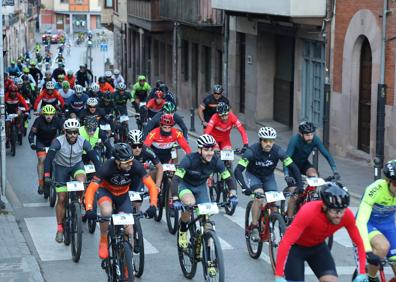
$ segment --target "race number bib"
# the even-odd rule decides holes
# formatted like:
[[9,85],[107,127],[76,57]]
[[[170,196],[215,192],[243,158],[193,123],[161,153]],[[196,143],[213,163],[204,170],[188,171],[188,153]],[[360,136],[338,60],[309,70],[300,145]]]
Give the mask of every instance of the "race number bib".
[[166,164],[162,164],[164,172],[165,171],[172,171],[172,172],[176,171],[176,169],[175,164],[174,164],[164,163]]
[[116,225],[130,225],[134,224],[134,219],[133,214],[127,213],[129,214],[122,213],[120,214],[113,214],[112,216],[113,224]]
[[82,182],[78,181],[71,181],[66,183],[67,192],[84,191],[84,184]]
[[285,200],[284,194],[282,192],[270,191],[269,192],[265,192],[266,199],[267,203],[275,202]]
[[139,192],[132,191],[129,191],[128,193],[129,195],[130,201],[139,201],[143,200],[141,198],[141,196]]
[[100,129],[106,131],[112,130],[111,129],[110,124],[103,124],[105,125],[100,125]]
[[232,150],[221,150],[220,154],[221,160],[233,161],[234,159],[234,151]]
[[124,122],[129,121],[129,117],[127,115],[123,115],[121,116],[120,117],[120,122]]
[[316,187],[321,186],[327,183],[326,182],[324,179],[317,177],[308,177],[307,176],[306,181],[309,186]]
[[219,209],[216,203],[201,203],[203,204],[198,204],[197,211],[198,215],[210,215],[217,214],[219,213]]
[[94,173],[96,172],[95,167],[93,164],[86,164],[88,165],[84,165],[84,169],[87,174]]

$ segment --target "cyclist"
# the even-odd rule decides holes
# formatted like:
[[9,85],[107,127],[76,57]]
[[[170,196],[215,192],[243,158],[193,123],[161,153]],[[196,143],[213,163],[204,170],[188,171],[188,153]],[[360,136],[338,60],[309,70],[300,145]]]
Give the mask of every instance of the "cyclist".
[[52,105],[56,108],[58,107],[58,103],[60,103],[62,109],[63,107],[64,109],[64,101],[62,97],[56,89],[55,91],[55,86],[53,82],[49,80],[46,84],[46,88],[42,90],[40,94],[37,98],[34,104],[34,110],[36,111],[40,108],[39,105],[43,106],[47,104],[51,104]]
[[69,69],[71,70],[68,70],[65,76],[65,80],[67,80],[69,82],[71,90],[72,89],[74,89],[76,81],[76,78],[73,72],[73,70]]
[[[203,134],[197,140],[198,151],[194,153],[188,154],[183,158],[176,171],[171,183],[172,195],[174,200],[173,205],[175,209],[180,209],[182,205],[189,206],[197,204],[210,202],[206,182],[210,175],[217,172],[221,174],[222,178],[226,181],[229,188],[230,198],[231,205],[236,206],[238,202],[235,182],[230,173],[220,158],[214,155],[214,151],[216,144],[215,140],[211,135]],[[188,245],[187,230],[187,226],[191,216],[190,212],[186,211],[181,214],[178,245],[185,250]]]
[[[277,137],[277,133],[273,127],[261,127],[258,132],[259,142],[252,145],[245,151],[234,172],[236,179],[241,186],[245,195],[249,195],[253,192],[260,193],[271,191],[277,191],[278,187],[275,178],[274,171],[279,160],[282,161],[284,167],[289,167],[296,172],[297,178],[296,180],[285,172],[285,180],[288,186],[295,186],[297,181],[299,187],[302,187],[302,183],[301,176],[296,165],[293,162],[293,161],[280,146],[274,143]],[[263,204],[263,200],[255,198],[252,207],[252,221],[250,227],[253,240],[259,240],[258,220],[260,212],[260,208]],[[245,177],[246,177],[248,185],[247,185],[242,172],[246,169]]]
[[7,71],[11,77],[12,76],[16,77],[19,76],[21,73],[21,69],[19,69],[19,68],[16,64],[15,60],[13,60],[10,62],[10,66],[7,69]]
[[101,120],[105,118],[105,114],[106,114],[103,109],[98,107],[98,100],[95,98],[88,98],[86,104],[86,108],[81,112],[80,116],[81,120],[85,120],[86,117],[90,116],[94,116],[96,120],[100,122]]
[[51,143],[62,131],[63,127],[62,120],[56,116],[56,109],[51,105],[45,105],[41,111],[41,115],[35,119],[28,136],[29,141],[31,149],[36,151],[37,156],[38,160],[37,166],[38,182],[38,193],[41,194],[43,193],[44,183],[44,162],[46,155],[46,148],[50,147]]
[[110,84],[114,89],[114,86],[115,88],[113,79],[112,77],[113,75],[111,71],[105,71],[104,77],[105,77],[106,82]]
[[[162,165],[160,161],[154,152],[149,148],[143,145],[143,138],[141,130],[134,129],[129,131],[128,136],[128,142],[131,147],[134,158],[142,164],[145,169],[149,169],[150,163],[155,166],[155,173],[150,173],[151,177],[155,178],[155,182],[157,187],[161,187],[161,184],[163,176],[163,169]],[[142,191],[144,187],[140,179],[136,179],[134,183],[131,187],[137,187],[138,191]]]
[[168,114],[161,115],[160,123],[160,127],[156,128],[149,133],[144,142],[147,147],[151,147],[154,152],[158,157],[162,163],[169,163],[172,158],[171,151],[175,143],[178,143],[185,152],[187,154],[191,153],[191,149],[188,143],[181,132],[177,129],[173,127],[175,123],[172,115]]
[[[91,146],[97,153],[99,157],[105,157],[109,159],[111,157],[112,147],[110,140],[107,136],[106,132],[102,131],[98,126],[98,122],[95,116],[87,116],[84,120],[84,125],[79,129],[79,133],[83,138],[89,142]],[[97,150],[97,146],[101,144],[105,145],[106,151],[106,156],[101,156]],[[85,151],[83,154],[83,161],[85,164],[89,163],[88,157]]]
[[[360,204],[356,219],[356,223],[362,237],[367,255],[368,268],[367,266],[369,281],[380,281],[376,275],[378,271],[380,262],[387,256],[389,260],[396,261],[396,227],[395,223],[396,203],[396,160],[391,160],[384,165],[383,171],[385,178],[377,180],[366,188],[363,198]],[[391,265],[395,275],[396,275],[396,265]]]
[[353,242],[357,246],[359,265],[359,274],[354,281],[357,282],[367,281],[366,271],[365,270],[366,256],[362,239],[356,226],[354,216],[351,210],[347,208],[350,202],[350,196],[346,189],[342,184],[334,182],[329,182],[320,190],[321,200],[308,202],[302,206],[291,224],[286,231],[281,241],[278,249],[275,276],[275,282],[298,281],[304,281],[304,264],[306,260],[320,282],[327,281],[338,281],[335,263],[327,245],[325,239],[330,236],[343,227],[346,228]]
[[29,107],[26,101],[23,97],[18,91],[18,87],[16,85],[12,85],[9,87],[9,91],[5,94],[4,100],[6,108],[5,109],[7,114],[15,114],[19,112],[19,108],[18,110],[19,105],[22,105],[25,109],[26,113],[27,112],[29,111]]
[[5,92],[7,92],[10,86],[14,84],[14,82],[11,78],[9,74],[10,73],[5,72],[4,75],[4,88]]
[[117,88],[117,86],[121,83],[125,83],[125,80],[118,69],[114,69],[113,73],[113,77],[114,87]]
[[198,109],[198,115],[201,121],[204,128],[208,125],[207,124],[211,118],[216,112],[217,107],[218,103],[222,102],[227,104],[228,105],[230,104],[228,99],[222,95],[224,90],[222,86],[217,84],[213,86],[212,90],[212,94],[210,94],[206,97],[204,99],[200,105]]
[[146,107],[148,111],[148,118],[150,118],[150,119],[156,114],[161,111],[162,108],[165,103],[164,94],[162,91],[158,90],[155,94],[155,97],[151,99],[147,102]]
[[95,98],[99,100],[98,101],[102,98],[103,94],[100,90],[99,85],[96,83],[92,83],[88,92],[88,96],[91,98]]
[[[98,158],[88,141],[85,140],[79,133],[80,123],[75,119],[67,119],[64,123],[63,128],[65,133],[57,137],[52,143],[47,154],[44,165],[44,180],[46,187],[50,187],[52,183],[51,173],[51,169],[54,161],[54,168],[53,170],[55,182],[60,183],[65,183],[69,181],[71,177],[81,182],[85,182],[86,176],[82,159],[83,151],[86,151],[89,158],[94,164],[97,171],[100,165]],[[63,225],[65,213],[65,206],[67,198],[66,187],[64,186],[57,186],[56,190],[58,197],[56,208],[57,230],[55,240],[59,243],[63,243],[63,234],[64,230]]]
[[182,130],[184,137],[185,135],[186,140],[188,140],[188,130],[182,118],[179,114],[176,113],[176,107],[174,103],[167,101],[163,106],[161,110],[161,111],[154,115],[152,119],[149,121],[144,129],[144,137],[146,137],[148,133],[149,132],[160,125],[160,119],[163,114],[172,114],[174,118],[175,122],[180,128]]
[[54,86],[56,82],[55,79],[52,78],[52,72],[50,70],[46,70],[44,74],[44,76],[42,80],[40,82],[38,86],[40,90],[41,89],[45,88],[45,86],[46,82],[50,81],[54,83]]
[[150,83],[146,82],[146,77],[143,75],[139,75],[137,80],[139,80],[133,85],[132,90],[132,98],[134,102],[134,105],[136,112],[139,112],[139,106],[140,102],[145,102],[149,93],[151,89]]
[[19,77],[23,78],[23,76],[27,76],[30,83],[35,87],[36,87],[36,83],[35,79],[30,73],[30,71],[28,67],[23,67],[23,74]]
[[[112,159],[106,161],[103,165],[96,173],[88,187],[86,193],[86,218],[96,218],[96,211],[93,211],[94,196],[97,190],[97,200],[100,210],[102,216],[111,216],[113,210],[112,205],[114,203],[118,213],[131,213],[133,212],[128,193],[133,178],[141,178],[144,185],[148,187],[150,195],[150,206],[146,212],[150,216],[154,216],[157,204],[157,198],[158,191],[152,179],[146,172],[142,165],[134,158],[129,145],[124,143],[117,143],[114,147]],[[108,226],[108,222],[100,223],[100,229],[101,233],[99,247],[99,257],[105,260],[108,256],[108,243],[107,238]],[[128,225],[126,229],[133,247],[133,225]]]
[[61,63],[58,63],[58,67],[53,71],[52,76],[55,80],[57,80],[59,75],[66,75],[66,73],[64,69],[64,65],[63,62],[59,62]]
[[82,86],[77,84],[75,87],[75,92],[69,99],[69,108],[71,116],[75,114],[79,119],[81,114],[85,107],[86,103],[88,99],[89,98],[87,94],[85,94],[84,89]]
[[105,111],[106,115],[111,114],[113,113],[114,105],[113,99],[113,95],[110,91],[106,91],[100,100],[100,102],[99,106]]
[[66,105],[68,106],[70,104],[69,100],[75,93],[75,91],[71,89],[70,90],[70,85],[68,81],[63,81],[62,84],[62,88],[58,90],[60,94],[64,100]]
[[79,69],[76,73],[76,84],[78,84],[84,86],[84,87],[89,85],[91,80],[92,74],[90,74],[87,70],[85,65],[83,64],[81,64]]
[[112,93],[114,92],[114,88],[106,81],[105,77],[101,76],[103,77],[99,77],[98,82],[100,89],[100,91],[104,93],[104,92],[109,91]]
[[38,85],[41,80],[43,77],[43,75],[40,69],[36,68],[36,61],[32,60],[30,63],[30,65],[29,74],[33,77],[35,81],[35,85]]
[[149,95],[148,100],[149,100],[155,97],[155,95],[156,91],[160,91],[164,93],[164,97],[165,101],[170,102],[171,102],[175,105],[177,105],[176,100],[176,95],[170,91],[168,87],[165,83],[161,81],[157,81],[156,83],[156,87],[152,89]]
[[132,99],[132,97],[131,93],[126,91],[126,87],[125,83],[120,83],[117,85],[117,89],[114,93],[113,99],[115,106],[115,111],[121,115],[128,115],[127,106],[127,102]]

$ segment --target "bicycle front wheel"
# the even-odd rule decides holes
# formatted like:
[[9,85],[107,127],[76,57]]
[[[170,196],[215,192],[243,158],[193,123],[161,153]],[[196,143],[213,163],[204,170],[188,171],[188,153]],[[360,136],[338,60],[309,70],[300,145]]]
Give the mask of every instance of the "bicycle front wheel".
[[56,192],[56,188],[55,184],[54,184],[50,186],[49,191],[49,199],[50,207],[54,207],[56,202],[57,193]]
[[273,271],[275,274],[276,263],[277,251],[281,240],[285,232],[286,228],[286,224],[283,217],[277,212],[273,212],[270,216],[270,224],[269,228],[270,228],[269,250],[269,255]]
[[248,204],[245,211],[245,235],[246,243],[249,255],[253,258],[256,259],[260,257],[262,251],[263,243],[260,237],[261,229],[261,223],[262,221],[260,217],[259,219],[259,224],[257,228],[258,230],[258,234],[257,238],[253,238],[251,235],[252,231],[251,226],[252,219],[251,212],[253,201],[252,199]]
[[143,234],[139,219],[135,218],[134,229],[134,238],[133,236],[134,244],[133,251],[134,255],[133,264],[136,278],[137,277],[141,277],[143,273],[144,269],[144,245]]
[[16,126],[12,126],[11,129],[11,136],[10,140],[11,150],[11,155],[14,156],[15,156],[16,152],[16,146],[17,134],[17,130]]
[[220,242],[214,230],[206,230],[203,236],[203,245],[202,247],[203,251],[202,262],[204,277],[205,281],[216,281],[223,282],[225,278],[225,274],[223,254],[221,247]]
[[131,245],[127,242],[123,242],[123,243],[120,250],[119,251],[120,262],[120,266],[122,281],[134,282],[134,275],[133,258],[132,249]]
[[81,207],[79,203],[73,203],[72,210],[71,231],[71,244],[72,258],[74,262],[78,262],[80,258],[81,254],[82,244],[82,222],[81,211]]
[[165,197],[165,204],[166,220],[168,229],[171,234],[175,234],[179,228],[179,211],[175,209],[169,205],[170,196],[169,193],[169,185],[165,192],[164,199]]
[[165,183],[165,179],[163,179],[161,187],[161,191],[159,195],[158,196],[158,207],[154,216],[154,220],[158,222],[160,222],[162,218],[163,212],[163,208],[165,204],[165,196],[164,198],[166,186]]
[[[196,228],[194,224],[191,224],[187,232],[188,242],[188,246],[185,250],[179,246],[178,247],[178,251],[179,263],[181,267],[183,274],[186,278],[191,279],[195,276],[197,266],[197,262],[196,258],[195,249],[197,243],[196,240]],[[177,243],[179,240],[179,232],[177,232]]]

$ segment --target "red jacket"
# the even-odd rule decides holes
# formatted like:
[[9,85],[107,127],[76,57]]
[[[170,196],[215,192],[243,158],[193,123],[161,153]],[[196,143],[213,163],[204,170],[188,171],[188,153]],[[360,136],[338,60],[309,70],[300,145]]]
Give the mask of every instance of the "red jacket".
[[169,136],[165,136],[161,135],[160,128],[158,127],[151,131],[147,136],[144,142],[144,144],[148,147],[153,147],[154,151],[159,150],[170,150],[175,142],[177,142],[186,153],[187,154],[191,153],[191,149],[188,143],[184,137],[182,133],[182,132],[175,128],[172,128],[171,133]]
[[100,90],[103,94],[104,93],[107,91],[109,91],[113,93],[114,92],[114,88],[107,82],[103,83],[99,83]]
[[74,89],[75,85],[76,77],[74,75],[70,76],[66,75],[65,78],[65,80],[69,82],[71,90],[72,89]]
[[11,98],[8,92],[5,95],[5,101],[6,109],[7,113],[17,113],[17,109],[20,104],[22,104],[26,110],[27,112],[29,109],[29,107],[26,101],[20,93],[18,91],[15,98]]
[[50,104],[56,107],[59,101],[63,110],[64,106],[64,100],[62,96],[60,95],[58,91],[54,89],[52,95],[50,95],[48,94],[46,89],[43,89],[40,94],[37,98],[34,105],[34,109],[36,112],[41,101],[43,105]]

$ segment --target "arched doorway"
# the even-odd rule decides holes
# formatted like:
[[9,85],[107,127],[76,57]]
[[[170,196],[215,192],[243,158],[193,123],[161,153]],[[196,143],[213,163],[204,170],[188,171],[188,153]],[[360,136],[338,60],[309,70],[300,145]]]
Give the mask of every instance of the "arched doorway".
[[358,149],[363,151],[369,154],[370,146],[370,134],[371,112],[371,94],[372,60],[372,56],[370,44],[367,38],[364,37],[361,49],[360,59],[359,100],[358,123]]

